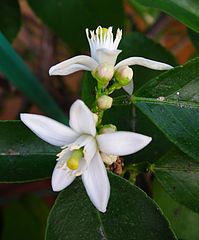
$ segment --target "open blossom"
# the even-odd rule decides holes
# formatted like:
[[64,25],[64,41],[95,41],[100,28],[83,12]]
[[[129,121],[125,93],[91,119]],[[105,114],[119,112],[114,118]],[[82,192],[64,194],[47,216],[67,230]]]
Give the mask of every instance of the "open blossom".
[[45,141],[55,146],[59,146],[63,149],[58,155],[57,163],[52,174],[52,187],[54,191],[60,191],[70,185],[76,177],[81,175],[84,186],[90,199],[97,209],[102,212],[105,212],[110,194],[110,187],[106,169],[103,162],[102,158],[110,162],[114,159],[113,156],[121,156],[134,153],[145,147],[151,140],[151,138],[137,133],[121,131],[103,133],[98,135],[96,131],[96,122],[92,112],[88,108],[81,100],[77,100],[72,105],[70,111],[70,119],[69,123],[70,127],[64,125],[54,120],[44,116],[32,114],[21,114],[20,116],[23,123],[27,126],[38,136]]
[[[123,60],[116,64],[117,57],[122,52],[118,48],[118,46],[122,37],[122,30],[118,29],[116,35],[115,40],[112,31],[112,26],[107,29],[99,26],[95,31],[90,31],[86,28],[86,33],[87,37],[90,47],[91,57],[84,55],[79,55],[64,61],[50,68],[49,73],[51,75],[67,75],[75,72],[81,70],[91,71],[96,77],[96,79],[99,74],[103,78],[107,78],[109,82],[115,74],[122,72],[123,73],[127,72],[127,76],[123,77],[128,79],[129,76],[133,77],[132,73],[128,71],[122,71],[129,66],[138,65],[157,70],[167,70],[173,68],[169,65],[164,63],[151,60],[141,57],[131,57]],[[130,94],[132,94],[133,90],[133,83],[132,79],[126,85],[122,87]]]

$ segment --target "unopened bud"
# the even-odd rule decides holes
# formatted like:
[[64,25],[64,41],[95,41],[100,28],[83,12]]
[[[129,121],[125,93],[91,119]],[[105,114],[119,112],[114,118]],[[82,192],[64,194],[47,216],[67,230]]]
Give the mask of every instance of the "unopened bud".
[[104,133],[112,133],[117,131],[117,129],[115,125],[111,124],[106,124],[108,125],[105,125],[101,128],[99,133],[101,134]]
[[113,100],[111,97],[104,95],[100,97],[97,99],[97,105],[101,110],[105,110],[111,108]]
[[110,165],[116,161],[117,160],[117,156],[108,154],[101,152],[101,157],[103,161],[104,162],[108,165]]
[[131,80],[132,80],[133,76],[133,71],[130,67],[126,66],[122,67],[121,67],[116,70],[115,75],[114,75],[117,81],[123,86],[124,86],[128,85]]
[[102,64],[98,66],[95,71],[92,72],[93,77],[102,85],[106,85],[113,77],[114,73],[114,68],[111,66],[106,64]]

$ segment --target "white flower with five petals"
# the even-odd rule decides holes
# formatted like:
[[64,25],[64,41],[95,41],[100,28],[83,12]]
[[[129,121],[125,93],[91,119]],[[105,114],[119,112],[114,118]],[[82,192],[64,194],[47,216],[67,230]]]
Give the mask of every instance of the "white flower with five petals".
[[[111,80],[112,76],[113,78],[114,73],[123,69],[128,68],[128,66],[137,65],[143,66],[151,69],[158,70],[168,70],[173,67],[164,63],[151,60],[141,57],[132,57],[125,59],[120,62],[116,64],[117,57],[122,52],[118,48],[118,46],[122,37],[122,30],[118,29],[116,35],[115,40],[112,31],[112,26],[107,29],[99,26],[95,31],[90,31],[86,28],[86,33],[87,37],[90,47],[91,57],[84,55],[79,55],[64,61],[50,68],[49,73],[51,75],[67,75],[71,74],[80,70],[84,70],[94,72],[98,69],[101,69],[102,74],[107,74]],[[127,93],[132,94],[133,90],[133,83],[132,78],[127,86],[122,87]],[[133,77],[133,73],[129,74]]]
[[145,147],[151,140],[151,138],[137,133],[121,131],[97,135],[96,128],[96,122],[94,119],[93,114],[81,100],[77,100],[72,105],[70,111],[70,119],[69,123],[70,127],[64,125],[54,120],[44,116],[32,114],[21,114],[20,116],[22,121],[27,126],[38,136],[45,141],[55,146],[59,146],[63,149],[58,155],[58,161],[54,169],[52,176],[52,187],[54,191],[60,191],[70,185],[76,177],[81,175],[84,186],[90,199],[96,208],[101,212],[105,212],[110,194],[110,187],[106,169],[103,162],[100,154],[110,155],[121,156],[134,153]]

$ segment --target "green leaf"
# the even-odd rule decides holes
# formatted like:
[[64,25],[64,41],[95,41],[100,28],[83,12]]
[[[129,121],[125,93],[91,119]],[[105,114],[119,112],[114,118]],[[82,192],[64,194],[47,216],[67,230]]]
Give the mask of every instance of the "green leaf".
[[[133,106],[133,110],[130,106],[123,106],[117,107],[116,105],[115,111],[123,120],[121,118],[121,122],[124,122],[125,128],[127,130],[132,130],[152,137],[153,141],[145,148],[141,151],[128,157],[129,161],[137,162],[144,161],[154,161],[164,154],[170,149],[171,145],[170,143],[157,127],[146,118],[142,112],[141,112]],[[167,63],[175,66],[176,64],[175,58],[164,48],[159,44],[146,37],[145,35],[137,32],[133,32],[125,35],[121,42],[119,48],[122,49],[122,53],[119,56],[119,61],[126,58],[133,56],[138,56],[147,58]],[[146,68],[139,66],[133,66],[134,78],[133,78],[135,90],[140,87],[151,79],[161,74],[163,71],[157,71]],[[128,115],[124,113],[124,107],[129,109]],[[107,119],[112,120],[107,111]],[[122,111],[120,115],[121,109]]]
[[177,150],[173,150],[164,156],[154,167],[155,175],[157,179],[168,194],[174,199],[180,203],[191,209],[199,214],[199,163],[195,162],[189,157],[183,153]]
[[189,240],[198,240],[199,232],[199,227],[198,229],[199,221],[199,215],[195,213],[183,206],[176,202],[171,198],[169,196],[163,189],[157,181],[155,181],[153,185],[153,195],[154,199],[158,204],[170,222],[172,227],[176,234],[178,238],[178,239]]
[[95,102],[95,88],[97,84],[97,82],[92,76],[90,72],[85,72],[81,81],[81,97],[83,101],[87,104],[90,109],[92,108]]
[[41,140],[35,135],[22,123],[18,121],[0,121],[0,178],[0,182],[20,182],[36,180],[50,177],[52,173],[55,164],[56,154],[61,151],[59,148],[50,145]]
[[99,239],[114,240],[119,239],[154,240],[169,240],[176,239],[173,234],[166,220],[163,216],[160,210],[148,196],[142,191],[122,178],[110,174],[111,186],[111,194],[107,212],[104,214],[98,212],[94,207],[88,198],[84,189],[78,180],[65,190],[61,192],[49,216],[47,225],[46,240],[52,240],[57,239],[62,240],[74,240],[78,239],[81,240],[90,239],[95,240]]
[[62,122],[66,122],[67,118],[45,89],[32,73],[28,67],[21,58],[15,51],[3,35],[0,32],[0,72],[6,77],[18,88],[25,94],[26,94],[29,99],[39,106],[41,110],[42,110],[48,114],[52,117]]
[[[104,27],[114,26],[114,28],[123,27],[124,14],[123,9],[123,0],[118,0],[116,3],[115,0],[108,0],[110,1],[102,0],[101,1],[95,0],[84,0],[86,1],[78,0],[58,0],[41,0],[28,0],[29,3],[34,12],[42,19],[44,23],[48,25],[59,36],[73,48],[77,50],[82,50],[82,48],[86,49],[88,46],[85,33],[85,29],[88,28],[92,30],[100,25]],[[110,15],[110,11],[115,13]]]
[[42,240],[44,239],[46,220],[48,215],[49,209],[46,204],[42,203],[44,202],[37,197],[30,195],[21,198],[18,202],[7,205],[10,207],[3,208],[2,219],[3,225],[1,237],[1,240],[13,240],[11,239],[20,240],[26,239],[31,240]]
[[16,36],[19,30],[21,23],[20,11],[18,1],[14,0],[1,0],[0,3],[1,14],[0,27],[0,31],[6,36],[9,41],[12,41]]
[[193,44],[196,48],[199,52],[199,34],[195,32],[190,29],[188,29],[188,33]]
[[[129,57],[137,57],[137,56],[151,59],[157,61],[159,61],[170,64],[170,65],[174,66],[176,65],[176,61],[172,54],[159,44],[148,38],[143,34],[141,33],[136,32],[132,33],[129,33],[124,35],[118,48],[122,50],[122,52],[118,58],[118,62]],[[133,80],[134,79],[135,90],[139,89],[143,84],[147,82],[151,79],[161,74],[164,71],[160,71],[149,69],[145,67],[137,66],[133,66],[132,68],[134,72]]]
[[199,62],[199,58],[196,58],[182,66],[177,67],[161,75],[145,84],[143,87],[138,90],[132,98],[133,103],[157,125],[171,141],[179,147],[183,151],[198,161],[199,161],[199,111],[199,67],[198,69]]
[[166,0],[168,1],[159,0],[153,1],[155,0],[135,0],[139,3],[144,5],[145,6],[152,7],[160,9],[165,12],[176,18],[183,23],[192,29],[198,32],[199,32],[199,4],[198,0]]

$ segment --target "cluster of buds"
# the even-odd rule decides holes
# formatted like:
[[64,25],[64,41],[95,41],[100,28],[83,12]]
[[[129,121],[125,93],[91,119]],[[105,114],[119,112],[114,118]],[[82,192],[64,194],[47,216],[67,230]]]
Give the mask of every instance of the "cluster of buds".
[[115,80],[118,84],[118,86],[122,87],[127,85],[132,81],[133,75],[133,71],[130,67],[126,66],[121,67],[116,70],[111,66],[106,64],[101,64],[92,72],[92,76],[97,80],[100,86],[105,87],[106,87],[113,78],[114,76],[114,82]]

